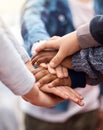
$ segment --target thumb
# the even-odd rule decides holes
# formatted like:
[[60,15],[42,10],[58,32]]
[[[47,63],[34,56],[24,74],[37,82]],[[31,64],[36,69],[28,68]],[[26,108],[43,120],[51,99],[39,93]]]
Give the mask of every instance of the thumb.
[[50,40],[51,41],[47,41],[40,43],[41,44],[37,46],[35,50],[37,51],[35,52],[39,52],[46,49],[58,49],[58,44],[54,44],[54,41]]
[[66,56],[66,55],[62,49],[61,48],[58,52],[50,62],[50,66],[54,68],[58,66],[60,63],[61,65],[61,63],[64,59]]

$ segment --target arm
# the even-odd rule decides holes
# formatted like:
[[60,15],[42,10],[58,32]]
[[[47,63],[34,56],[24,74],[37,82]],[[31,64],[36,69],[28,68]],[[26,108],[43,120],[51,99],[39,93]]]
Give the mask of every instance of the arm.
[[[96,16],[98,17],[94,17],[94,18],[90,23],[80,27],[80,28],[76,29],[78,30],[69,34],[65,35],[62,37],[58,39],[52,40],[50,40],[41,45],[36,48],[36,51],[39,52],[45,49],[54,49],[59,50],[56,56],[51,60],[50,65],[50,66],[54,68],[59,64],[63,61],[62,60],[68,56],[69,56],[82,49],[88,48],[91,47],[102,46],[103,40],[102,36],[103,37],[102,33],[103,28],[101,28],[103,25],[103,18],[102,18],[103,16]],[[95,28],[97,29],[94,29]]]
[[74,70],[76,71],[80,71],[85,72],[88,76],[89,78],[88,83],[92,85],[94,84],[94,85],[102,82],[101,76],[103,73],[103,47],[101,46],[102,47],[91,48],[82,50],[74,55],[72,58],[72,65]]
[[41,15],[43,11],[46,7],[44,7],[45,0],[27,0],[25,4],[24,5],[22,14],[21,23],[21,30],[24,41],[25,47],[28,53],[31,55],[31,50],[32,44],[36,42],[41,40],[45,40],[49,38],[50,37],[46,30],[45,25],[41,17]]
[[[95,84],[93,85],[100,83],[101,81],[101,75],[103,70],[102,66],[103,60],[103,50],[102,52],[103,47],[101,46],[102,47],[91,48],[83,50],[82,50],[74,55],[72,56],[68,56],[70,57],[65,58],[61,64],[62,65],[65,67],[69,68],[70,69],[74,69],[76,71],[81,72],[85,72],[85,73],[87,76],[88,82],[86,83],[91,84]],[[38,65],[40,65],[43,61],[43,63],[47,63],[55,56],[57,52],[55,51],[43,51],[38,54],[38,55],[33,57],[32,59],[32,63]],[[72,77],[75,77],[77,74],[77,77],[79,73],[78,73],[74,76],[72,74]],[[103,80],[102,81],[103,83]]]
[[[30,64],[31,66],[30,62],[27,62],[30,59],[25,51],[26,50],[22,48],[19,43],[16,42],[16,40],[13,35],[9,32],[8,28],[6,28],[1,22],[0,25],[0,61],[0,79],[11,91],[17,95],[18,95],[22,96],[25,100],[35,105],[43,106],[48,107],[53,106],[63,101],[63,99],[56,96],[55,97],[48,94],[44,93],[36,86],[34,87],[35,82],[35,78],[34,77],[27,68],[24,63],[24,61],[25,62]],[[58,91],[55,90],[51,92],[53,93],[55,91],[54,95],[58,95]],[[31,67],[30,67],[32,72],[33,68],[34,69],[32,65]],[[20,55],[18,54],[19,52],[20,54]],[[65,94],[64,95],[65,97]]]
[[[21,59],[20,55],[18,53],[14,47],[12,43],[8,37],[9,36],[5,33],[3,28],[1,26],[0,28],[0,54],[1,52],[0,57],[0,78],[3,83],[9,87],[9,90],[10,88],[15,94],[19,95],[23,95],[30,91],[31,88],[32,90],[33,84],[34,86],[35,79],[33,75],[29,72]],[[29,78],[30,76],[30,80]]]
[[[71,81],[69,77],[69,76],[65,78],[63,78],[61,79],[56,76],[56,75],[49,73],[47,69],[40,67],[39,67],[34,71],[37,81],[36,86],[38,86],[42,91],[50,93],[54,93],[55,94],[57,88],[58,92],[58,96],[59,96],[65,99],[69,99],[76,103],[80,105],[83,105],[82,102],[83,104],[82,100],[83,98],[74,90],[70,87],[71,85]],[[63,91],[65,92],[65,96],[64,98]],[[71,95],[73,94],[74,96]],[[48,90],[50,91],[47,91]]]

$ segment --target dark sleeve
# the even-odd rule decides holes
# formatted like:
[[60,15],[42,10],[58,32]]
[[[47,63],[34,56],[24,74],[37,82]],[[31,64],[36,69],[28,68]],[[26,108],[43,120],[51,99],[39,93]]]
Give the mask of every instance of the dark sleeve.
[[96,41],[102,44],[103,44],[103,15],[99,15],[95,17],[91,20],[90,25],[90,30],[91,34]]
[[72,64],[75,71],[84,72],[86,73],[89,78],[88,84],[95,85],[101,82],[101,74],[103,74],[103,46],[100,47],[90,48],[82,50],[74,55],[72,59]]
[[76,87],[84,88],[86,85],[86,80],[85,76],[86,76],[84,72],[77,72],[73,70],[68,69],[68,73],[70,77],[72,85],[71,83],[71,87],[74,88],[78,88]]

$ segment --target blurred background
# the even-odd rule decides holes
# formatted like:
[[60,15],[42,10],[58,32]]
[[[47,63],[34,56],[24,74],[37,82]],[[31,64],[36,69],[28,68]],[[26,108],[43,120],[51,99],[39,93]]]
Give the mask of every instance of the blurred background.
[[12,25],[16,23],[19,17],[20,11],[21,13],[21,8],[25,0],[0,0],[0,14],[5,20],[6,18],[6,22],[9,24],[13,24]]
[[[13,129],[17,130],[20,129],[18,130],[23,130],[24,128],[22,120],[23,122],[23,116],[20,108],[19,105],[20,98],[16,96],[9,90],[0,82],[0,117],[3,117],[0,120],[0,129],[3,129],[8,130],[10,129],[15,130]],[[2,17],[3,21],[8,25],[12,32],[13,30],[14,34],[14,36],[15,34],[17,38],[18,36],[18,41],[19,39],[21,44],[22,42],[22,41],[19,30],[20,30],[19,28],[19,24],[18,24],[19,22],[21,10],[21,8],[24,2],[24,0],[0,0],[0,17]],[[5,126],[3,124],[4,122]],[[6,123],[5,121],[6,119]]]

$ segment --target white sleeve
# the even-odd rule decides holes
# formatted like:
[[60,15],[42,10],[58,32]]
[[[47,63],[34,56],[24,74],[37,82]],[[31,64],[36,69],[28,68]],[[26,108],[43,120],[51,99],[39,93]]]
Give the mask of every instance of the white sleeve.
[[17,95],[23,95],[30,91],[30,90],[33,86],[34,85],[35,79],[34,77],[26,67],[20,56],[17,51],[13,45],[12,41],[9,39],[6,33],[4,33],[3,28],[0,27],[0,79],[11,91]]
[[9,28],[4,22],[4,20],[3,22],[1,18],[0,21],[0,25],[1,29],[3,32],[8,38],[14,46],[16,50],[17,50],[20,55],[22,59],[25,63],[29,60],[30,60],[30,58],[25,49],[20,42],[19,44],[18,41],[18,40],[14,35]]

